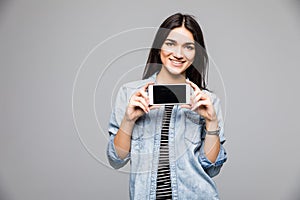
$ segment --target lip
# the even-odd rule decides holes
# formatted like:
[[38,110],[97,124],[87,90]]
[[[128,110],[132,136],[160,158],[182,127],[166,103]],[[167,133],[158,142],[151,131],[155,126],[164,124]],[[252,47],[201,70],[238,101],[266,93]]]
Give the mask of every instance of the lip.
[[183,61],[169,58],[170,62],[171,60],[172,65],[179,67],[183,65],[186,61]]

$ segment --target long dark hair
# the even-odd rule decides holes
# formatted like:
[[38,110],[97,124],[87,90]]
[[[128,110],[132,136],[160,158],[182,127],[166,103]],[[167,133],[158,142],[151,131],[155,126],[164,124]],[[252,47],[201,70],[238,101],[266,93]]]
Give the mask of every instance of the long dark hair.
[[184,15],[180,13],[176,13],[165,20],[160,26],[157,32],[149,54],[143,75],[143,80],[149,77],[160,70],[162,66],[162,62],[160,58],[160,50],[167,37],[172,29],[183,26],[192,33],[195,41],[195,49],[196,51],[194,60],[190,67],[186,71],[186,77],[193,82],[198,85],[199,89],[207,89],[207,84],[208,62],[208,57],[205,45],[202,31],[199,25],[192,15]]

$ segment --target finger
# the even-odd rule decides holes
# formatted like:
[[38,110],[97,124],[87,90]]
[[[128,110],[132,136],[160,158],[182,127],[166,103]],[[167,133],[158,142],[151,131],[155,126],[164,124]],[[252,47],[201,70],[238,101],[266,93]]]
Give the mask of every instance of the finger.
[[193,89],[196,90],[198,87],[196,84],[189,80],[186,80],[187,83],[190,84]]
[[193,94],[194,97],[202,93],[201,92],[200,90],[196,90],[198,91],[194,91]]
[[202,91],[201,90],[202,94],[202,99],[210,100],[210,96],[206,93]]
[[148,82],[144,87],[143,85],[142,90],[146,92],[146,91],[149,86],[149,85],[153,85],[155,83],[153,82]]
[[195,99],[196,102],[200,100],[210,100],[210,99],[208,95],[209,94],[204,93],[206,92],[201,91],[199,92],[197,92],[197,94],[194,99]]
[[148,105],[146,99],[142,97],[137,96],[137,98],[136,96],[134,100],[137,101],[141,102],[143,105],[148,107]]
[[193,110],[193,111],[200,107],[201,106],[205,106],[209,105],[209,102],[206,100],[203,100],[199,101],[195,104],[191,110]]
[[196,93],[196,91],[201,91],[199,87],[194,83],[192,81],[186,80],[187,83],[189,83]]
[[139,90],[139,93],[137,94],[140,94],[149,104],[149,98],[146,92],[142,90]]
[[197,102],[194,106],[193,104],[193,108],[192,106],[191,110],[194,111],[198,108],[199,108],[200,105],[201,107],[201,102]]
[[142,97],[136,97],[135,100],[143,104],[143,105],[147,110],[148,112],[149,110],[147,100],[146,100]]
[[147,93],[144,91],[142,90],[144,89],[142,89],[138,90],[134,95],[133,93],[134,98],[139,97],[141,97],[145,98],[146,101],[150,101],[149,100]]
[[137,101],[134,101],[130,104],[133,105],[135,107],[139,107],[141,109],[146,113],[148,113],[148,112],[142,103],[141,103]]
[[158,109],[162,106],[158,105],[151,105],[149,108],[151,110]]
[[140,95],[144,97],[148,102],[149,100],[149,98],[147,92],[146,92],[148,87],[150,87],[148,86],[154,84],[154,82],[149,82],[144,86],[137,92],[137,96],[141,96]]
[[196,102],[193,106],[191,110],[195,111],[195,110],[201,106],[203,102],[201,101],[197,101],[199,102]]
[[200,94],[199,92],[198,95],[193,98],[193,102],[197,102],[200,101],[200,100],[202,96],[201,92]]
[[190,109],[192,108],[192,106],[187,104],[180,105],[181,108],[185,108]]
[[195,86],[194,85],[191,81],[187,80],[186,79],[186,83],[188,83],[195,91]]

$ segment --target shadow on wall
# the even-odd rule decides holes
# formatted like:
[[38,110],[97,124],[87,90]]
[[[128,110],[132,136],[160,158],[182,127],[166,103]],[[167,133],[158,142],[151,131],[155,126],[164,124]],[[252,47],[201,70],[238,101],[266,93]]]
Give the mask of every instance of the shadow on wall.
[[300,0],[293,0],[292,4],[293,3],[294,4],[298,11],[297,13],[300,15]]
[[[292,0],[291,3],[293,7],[294,7],[296,12],[297,20],[300,19],[300,0]],[[293,189],[289,197],[291,197],[288,199],[295,200],[299,200],[300,198],[300,191],[298,188],[297,190],[298,186],[296,186],[296,189]],[[298,181],[296,185],[299,185],[300,181],[300,175],[298,174],[296,175],[298,176],[297,179]],[[300,22],[299,25],[300,27]]]
[[299,200],[300,198],[300,190],[298,189],[297,189],[300,182],[300,178],[298,175],[297,180],[299,181],[295,182],[298,184],[293,185],[293,189],[290,196],[289,197],[290,200]]
[[0,14],[2,10],[3,13],[3,9],[4,11],[6,7],[5,7],[9,1],[10,0],[0,0]]
[[[3,200],[12,200],[12,198],[8,196],[8,193],[5,187],[3,187],[3,185],[0,181],[0,199]],[[0,4],[1,6],[1,2]],[[1,178],[0,180],[1,182]]]
[[9,0],[0,0],[0,24],[3,18],[3,14],[4,15],[6,9],[7,9],[9,2]]

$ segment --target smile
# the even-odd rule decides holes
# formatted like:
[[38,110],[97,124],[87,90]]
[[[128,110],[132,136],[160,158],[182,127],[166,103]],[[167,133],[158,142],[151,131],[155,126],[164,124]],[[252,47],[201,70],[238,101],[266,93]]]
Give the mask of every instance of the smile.
[[170,58],[169,60],[175,65],[181,65],[187,61],[184,61],[174,60]]

